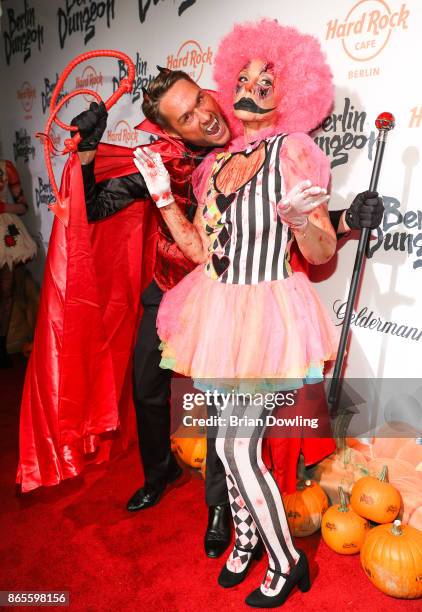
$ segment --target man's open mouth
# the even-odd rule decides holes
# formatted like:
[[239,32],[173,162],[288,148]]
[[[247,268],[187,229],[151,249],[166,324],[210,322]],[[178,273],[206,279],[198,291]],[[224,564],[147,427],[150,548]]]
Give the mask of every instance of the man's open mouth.
[[214,136],[220,133],[222,127],[219,121],[215,116],[214,118],[210,125],[205,129],[205,134]]

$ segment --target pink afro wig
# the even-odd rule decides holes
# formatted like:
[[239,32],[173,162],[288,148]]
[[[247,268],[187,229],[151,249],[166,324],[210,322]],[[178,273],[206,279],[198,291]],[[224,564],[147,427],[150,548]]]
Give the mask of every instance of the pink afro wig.
[[214,76],[218,91],[218,101],[229,122],[233,136],[243,133],[241,122],[235,118],[233,111],[233,98],[239,72],[251,59],[258,58],[274,63],[275,89],[279,99],[277,133],[308,132],[317,127],[330,111],[333,101],[332,74],[318,41],[313,36],[301,34],[296,28],[282,26],[275,21],[266,18],[254,23],[248,22],[235,26],[232,31],[221,40],[215,59]]

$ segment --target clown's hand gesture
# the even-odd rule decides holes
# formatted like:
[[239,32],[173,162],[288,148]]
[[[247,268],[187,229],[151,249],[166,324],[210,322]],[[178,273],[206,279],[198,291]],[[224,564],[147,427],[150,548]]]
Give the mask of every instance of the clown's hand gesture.
[[317,186],[313,186],[311,180],[305,180],[295,185],[286,195],[277,206],[277,210],[280,217],[281,221],[293,229],[299,229],[303,230],[308,224],[308,215],[315,209],[322,204],[328,201],[329,197],[327,193],[326,189]]
[[134,163],[138,170],[144,178],[146,185],[151,197],[159,209],[173,203],[174,199],[171,191],[170,178],[168,171],[166,169],[159,153],[153,151],[147,147],[138,147],[134,153]]

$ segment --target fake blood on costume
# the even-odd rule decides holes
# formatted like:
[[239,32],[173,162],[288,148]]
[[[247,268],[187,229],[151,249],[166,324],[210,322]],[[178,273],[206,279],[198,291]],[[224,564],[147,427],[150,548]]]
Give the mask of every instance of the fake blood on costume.
[[[55,217],[48,250],[33,350],[28,364],[21,407],[20,436],[20,456],[17,480],[25,493],[40,486],[55,485],[68,478],[77,476],[88,463],[99,463],[108,459],[116,438],[125,446],[134,433],[131,382],[132,352],[141,311],[140,294],[153,278],[163,290],[169,290],[196,266],[182,254],[174,242],[161,216],[149,199],[139,200],[101,221],[88,225],[81,168],[77,155],[72,155],[66,165],[62,178],[61,195],[70,197],[70,221],[67,229]],[[272,465],[281,490],[293,491],[295,487],[297,458],[301,449],[307,464],[318,462],[336,448],[332,439],[295,439],[269,439],[264,454],[268,465]],[[149,147],[160,153],[172,179],[172,188],[175,199],[184,212],[192,204],[191,175],[196,165],[195,157],[188,153],[182,143],[168,138],[152,123],[145,121],[137,127],[161,137]],[[100,144],[95,161],[96,182],[130,175],[135,172],[132,148]],[[302,257],[292,255],[292,267],[301,269]]]

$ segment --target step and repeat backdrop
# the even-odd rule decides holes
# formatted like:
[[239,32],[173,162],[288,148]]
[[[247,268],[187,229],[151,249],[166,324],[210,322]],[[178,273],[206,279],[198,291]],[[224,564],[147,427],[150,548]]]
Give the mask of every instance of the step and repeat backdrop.
[[[84,51],[107,48],[120,50],[132,57],[137,67],[133,93],[124,96],[110,113],[104,141],[132,147],[152,138],[132,128],[141,120],[142,89],[156,73],[156,64],[186,70],[201,86],[213,88],[212,74],[214,55],[220,39],[236,22],[268,16],[318,37],[333,71],[336,91],[334,110],[312,137],[332,161],[332,196],[330,205],[333,209],[344,208],[357,192],[368,188],[376,144],[375,118],[382,110],[394,113],[398,124],[389,136],[379,187],[387,209],[381,226],[372,235],[370,253],[352,327],[353,335],[348,354],[347,374],[351,378],[378,379],[407,378],[406,386],[388,403],[391,415],[403,408],[421,418],[421,410],[411,386],[421,391],[417,378],[421,377],[422,315],[422,163],[421,159],[422,91],[418,59],[422,56],[422,2],[418,0],[295,0],[107,0],[4,0],[1,4],[1,75],[2,89],[0,122],[1,156],[11,159],[18,168],[31,209],[25,220],[39,247],[38,257],[30,266],[35,277],[40,282],[53,218],[47,207],[52,197],[40,142],[34,133],[44,130],[52,94],[59,75],[70,60]],[[314,280],[336,324],[341,325],[357,243],[355,236],[341,240],[336,259],[316,271]],[[117,87],[120,79],[125,76],[125,66],[113,59],[97,59],[79,66],[66,81],[62,94],[81,87],[93,88],[106,100]],[[61,116],[66,122],[89,105],[89,98],[78,97],[62,110]],[[52,135],[55,146],[61,150],[66,133],[55,126]],[[53,167],[58,182],[66,158],[54,157]]]

